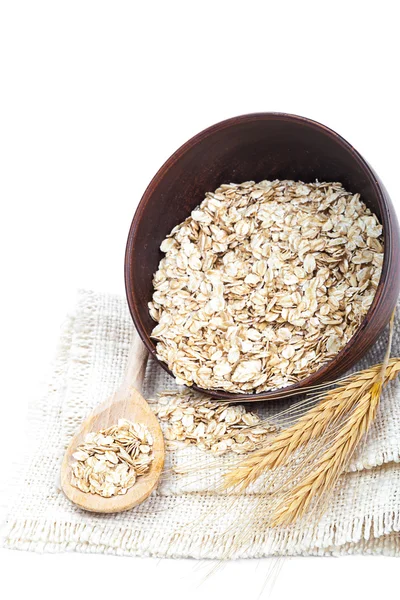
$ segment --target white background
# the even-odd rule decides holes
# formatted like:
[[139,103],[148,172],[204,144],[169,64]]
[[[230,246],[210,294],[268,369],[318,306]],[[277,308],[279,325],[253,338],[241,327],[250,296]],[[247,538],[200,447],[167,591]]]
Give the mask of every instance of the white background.
[[[173,151],[198,131],[224,118],[255,111],[290,111],[325,123],[349,140],[376,169],[398,206],[398,141],[400,137],[398,75],[399,56],[398,27],[394,1],[276,2],[138,1],[2,1],[0,5],[0,107],[1,277],[2,405],[1,460],[3,468],[15,442],[15,423],[25,415],[27,401],[33,397],[51,359],[63,317],[73,304],[77,288],[83,287],[123,294],[123,261],[126,236],[137,203],[152,176]],[[244,598],[272,597],[318,598],[385,597],[398,582],[398,563],[389,558],[296,559],[281,561],[251,561],[227,564],[210,574],[212,565],[190,561],[162,561],[89,555],[39,555],[1,550],[1,590],[16,598],[29,594],[45,598],[66,598],[75,593],[90,598],[109,597],[120,589],[124,595],[154,597],[161,594],[179,598]]]

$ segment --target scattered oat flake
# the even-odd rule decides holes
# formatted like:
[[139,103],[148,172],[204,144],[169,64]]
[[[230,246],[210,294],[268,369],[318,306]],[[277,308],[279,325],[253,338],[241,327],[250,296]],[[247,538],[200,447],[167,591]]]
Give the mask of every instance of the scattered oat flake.
[[155,412],[163,427],[166,440],[169,448],[178,448],[183,446],[194,445],[203,450],[219,455],[231,452],[242,454],[250,452],[260,447],[269,437],[277,432],[277,427],[273,423],[262,421],[258,415],[245,409],[244,405],[222,403],[214,401],[208,397],[190,390],[186,390],[182,392],[169,392],[161,395],[158,404],[154,408]]

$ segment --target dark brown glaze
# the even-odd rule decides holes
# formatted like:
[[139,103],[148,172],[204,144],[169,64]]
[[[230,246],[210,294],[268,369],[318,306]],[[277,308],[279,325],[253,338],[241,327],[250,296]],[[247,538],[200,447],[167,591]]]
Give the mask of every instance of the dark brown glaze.
[[[153,293],[152,278],[163,255],[159,249],[161,243],[172,228],[190,215],[191,210],[203,200],[206,191],[213,191],[222,183],[279,179],[301,180],[305,182],[320,181],[339,181],[351,192],[359,192],[363,201],[377,214],[383,226],[385,249],[382,276],[372,305],[361,327],[341,352],[327,364],[301,382],[278,391],[255,394],[234,394],[213,390],[205,391],[211,396],[232,400],[252,401],[277,398],[289,392],[300,394],[305,387],[331,380],[341,375],[357,362],[374,343],[388,322],[396,303],[400,287],[400,257],[399,228],[396,214],[388,194],[375,172],[355,149],[337,133],[318,123],[302,117],[281,113],[257,113],[232,118],[212,126],[192,138],[174,153],[161,168],[150,183],[139,204],[130,228],[125,254],[125,282],[128,305],[137,330],[151,354],[156,357],[155,343],[149,336],[155,324],[148,313],[148,304]],[[170,373],[164,362],[159,363]]]

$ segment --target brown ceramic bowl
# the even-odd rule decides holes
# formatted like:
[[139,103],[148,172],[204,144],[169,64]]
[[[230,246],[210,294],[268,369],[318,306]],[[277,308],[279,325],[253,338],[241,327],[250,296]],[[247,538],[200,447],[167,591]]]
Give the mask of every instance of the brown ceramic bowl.
[[[219,398],[252,401],[263,399],[276,399],[284,393],[301,393],[305,387],[329,381],[341,375],[357,362],[375,342],[387,323],[395,306],[400,284],[399,230],[395,212],[387,192],[374,171],[356,150],[339,135],[321,124],[299,116],[277,113],[260,113],[240,116],[216,124],[196,135],[176,151],[159,170],[144,193],[132,221],[127,243],[125,261],[125,280],[127,299],[133,320],[140,335],[151,354],[156,357],[155,343],[150,336],[154,323],[148,312],[148,303],[152,296],[152,277],[163,255],[159,250],[160,244],[173,227],[189,216],[192,209],[204,199],[205,192],[214,190],[222,183],[281,178],[306,181],[340,181],[347,190],[360,193],[363,200],[378,216],[383,226],[385,249],[382,276],[372,305],[360,328],[342,351],[316,372],[298,383],[281,390],[259,394],[234,394],[213,390],[205,391],[210,395]],[[160,361],[161,367],[170,372],[165,364]]]

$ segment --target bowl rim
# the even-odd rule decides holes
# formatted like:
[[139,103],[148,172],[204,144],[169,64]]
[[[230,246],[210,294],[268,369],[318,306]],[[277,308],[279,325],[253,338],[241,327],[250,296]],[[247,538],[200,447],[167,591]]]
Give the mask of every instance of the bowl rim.
[[216,123],[202,130],[183,144],[163,163],[146,188],[138,204],[131,223],[126,244],[124,269],[125,289],[129,310],[136,329],[149,352],[166,372],[175,378],[172,372],[164,362],[157,358],[156,346],[146,331],[134,301],[135,294],[132,281],[130,264],[136,235],[144,209],[159,183],[172,166],[192,148],[208,137],[227,128],[249,122],[266,120],[291,121],[323,132],[349,151],[367,175],[376,195],[380,211],[385,243],[384,248],[384,256],[381,275],[373,301],[359,328],[339,353],[313,373],[296,383],[279,389],[255,394],[226,392],[222,390],[201,388],[195,384],[190,388],[223,401],[236,402],[248,402],[272,400],[303,394],[317,380],[329,382],[324,376],[329,371],[333,370],[361,339],[367,326],[379,311],[382,305],[384,284],[391,266],[392,258],[392,240],[390,235],[386,235],[390,229],[391,215],[383,185],[372,168],[356,149],[339,134],[325,125],[309,118],[285,112],[255,112],[232,117]]

